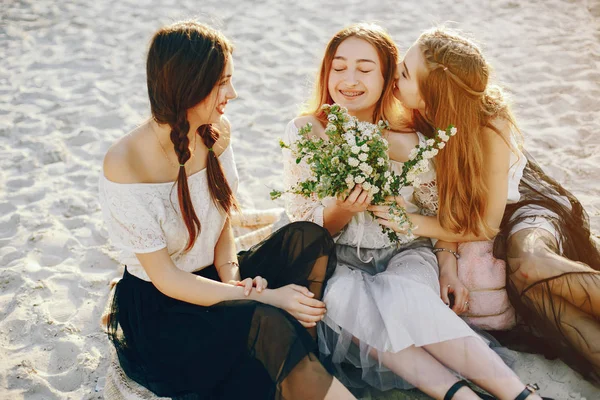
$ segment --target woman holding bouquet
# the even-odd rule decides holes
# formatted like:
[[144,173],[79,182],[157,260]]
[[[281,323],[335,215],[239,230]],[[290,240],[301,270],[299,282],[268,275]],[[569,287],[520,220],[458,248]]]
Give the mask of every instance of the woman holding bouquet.
[[[438,28],[425,32],[409,50],[399,68],[399,74],[394,94],[411,113],[414,128],[429,135],[438,127],[450,123],[458,125],[458,133],[436,159],[437,171],[444,171],[436,177],[439,193],[439,210],[437,218],[414,214],[409,217],[417,228],[413,231],[419,235],[454,242],[486,240],[495,236],[495,256],[507,260],[507,288],[510,299],[524,323],[528,334],[538,343],[540,337],[547,347],[591,381],[600,383],[600,253],[591,239],[587,215],[578,200],[558,183],[544,173],[528,154],[521,150],[516,139],[519,131],[501,90],[489,82],[489,66],[476,44],[455,32]],[[457,287],[461,285],[456,276],[456,265],[450,252],[445,252],[441,267]],[[402,231],[388,218],[386,207],[372,206],[383,225]],[[446,243],[447,250],[457,249]]]
[[[332,360],[343,383],[354,386],[364,386],[365,382],[382,390],[415,386],[436,399],[472,399],[481,398],[453,374],[451,370],[466,376],[485,389],[503,398],[539,398],[523,385],[514,374],[502,361],[439,297],[438,265],[429,239],[403,236],[399,245],[392,243],[375,220],[366,211],[376,188],[364,188],[349,182],[352,191],[320,200],[292,194],[286,198],[286,207],[291,220],[308,220],[323,226],[336,237],[337,268],[326,289],[324,298],[328,311],[319,327],[320,353]],[[322,110],[322,105],[335,103],[345,107],[351,115],[365,122],[390,121],[390,130],[386,132],[393,169],[398,172],[414,146],[426,139],[411,130],[404,129],[392,91],[398,53],[390,37],[379,26],[359,24],[344,29],[334,36],[327,47],[317,80],[315,94],[305,114],[287,125],[285,142],[292,147],[300,138],[298,129],[311,122],[313,136],[325,139],[326,116]],[[304,161],[298,162],[289,150],[284,150],[284,173],[287,188],[311,177],[310,166]],[[427,185],[434,181],[435,175],[431,170],[429,175],[421,177],[423,184],[415,196],[421,199],[424,208],[434,209],[435,205],[427,201]],[[404,188],[402,194],[412,199],[411,188]],[[407,204],[408,211],[418,212],[418,208],[412,204]],[[350,370],[344,367],[343,362],[351,366]]]
[[114,345],[122,368],[127,375],[159,396],[180,399],[238,399],[242,398],[279,399],[352,399],[351,393],[325,370],[315,355],[316,344],[304,327],[313,327],[326,311],[320,300],[323,283],[335,266],[334,244],[326,230],[311,223],[290,224],[247,252],[236,255],[229,216],[236,204],[234,195],[238,181],[230,140],[230,125],[223,116],[227,102],[237,96],[232,84],[233,65],[231,44],[219,31],[195,22],[180,22],[160,29],[152,40],[147,59],[147,79],[152,118],[113,145],[106,155],[99,185],[100,199],[109,233],[113,243],[125,250],[122,260],[126,267],[123,278],[117,283],[108,324],[109,337]]

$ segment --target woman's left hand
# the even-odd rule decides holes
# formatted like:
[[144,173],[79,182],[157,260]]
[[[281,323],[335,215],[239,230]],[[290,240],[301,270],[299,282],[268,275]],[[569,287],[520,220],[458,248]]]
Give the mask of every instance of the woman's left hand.
[[266,279],[259,276],[254,277],[256,278],[247,278],[241,281],[232,280],[227,283],[236,286],[241,286],[245,287],[244,293],[247,297],[254,286],[256,288],[257,292],[261,292],[267,288],[268,283]]
[[452,304],[452,310],[457,314],[463,314],[469,310],[469,291],[466,287],[460,280],[456,274],[448,274],[442,273],[439,278],[440,286],[440,295],[443,301],[450,307],[450,295],[454,295],[454,304]]
[[[376,218],[378,223],[391,229],[398,233],[403,234],[408,234],[406,227],[400,225],[393,221],[393,216],[391,208],[389,204],[395,202],[399,206],[406,209],[406,203],[402,196],[392,196],[386,197],[386,203],[381,205],[370,205],[367,210],[372,212]],[[411,214],[407,214],[410,218]]]

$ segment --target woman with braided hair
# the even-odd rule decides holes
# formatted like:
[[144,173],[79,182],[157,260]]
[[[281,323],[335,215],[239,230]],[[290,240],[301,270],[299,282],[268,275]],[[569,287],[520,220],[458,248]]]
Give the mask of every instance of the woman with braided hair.
[[[415,234],[438,239],[443,297],[447,296],[448,289],[457,293],[457,301],[462,304],[468,300],[468,293],[457,277],[455,255],[456,242],[487,240],[495,236],[495,256],[507,260],[507,288],[510,299],[520,317],[519,338],[528,337],[535,346],[560,357],[594,383],[600,382],[600,253],[591,238],[587,215],[578,200],[558,183],[544,173],[528,153],[521,148],[520,133],[502,90],[489,81],[490,68],[477,45],[455,32],[440,27],[425,32],[409,50],[400,64],[395,94],[412,115],[414,129],[431,136],[435,129],[454,124],[458,131],[436,158],[439,207],[437,217],[411,214]],[[400,231],[389,219],[386,207],[370,207],[378,215],[382,224]]]
[[158,395],[179,399],[304,399],[353,399],[349,391],[327,372],[316,356],[316,344],[306,328],[313,329],[326,311],[320,299],[325,281],[332,273],[336,263],[333,240],[325,229],[308,222],[290,224],[247,252],[236,254],[229,216],[237,206],[234,195],[238,181],[230,140],[230,125],[223,115],[228,101],[237,96],[232,84],[233,64],[231,44],[219,31],[188,20],[162,28],[153,37],[147,59],[147,80],[152,118],[114,144],[107,152],[99,184],[100,200],[111,241],[124,250],[121,260],[126,266],[123,277],[116,286],[107,328],[122,368],[129,377]]

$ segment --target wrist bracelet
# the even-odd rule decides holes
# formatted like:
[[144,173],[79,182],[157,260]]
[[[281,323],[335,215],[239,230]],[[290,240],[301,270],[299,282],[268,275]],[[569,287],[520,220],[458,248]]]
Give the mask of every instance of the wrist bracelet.
[[221,269],[222,267],[227,265],[230,264],[234,266],[239,268],[239,263],[236,261],[229,261],[222,264],[217,267],[216,266],[217,271]]
[[433,251],[434,254],[439,253],[437,252],[445,251],[450,253],[455,256],[456,259],[460,259],[460,255],[456,252],[452,250],[444,248],[434,248]]

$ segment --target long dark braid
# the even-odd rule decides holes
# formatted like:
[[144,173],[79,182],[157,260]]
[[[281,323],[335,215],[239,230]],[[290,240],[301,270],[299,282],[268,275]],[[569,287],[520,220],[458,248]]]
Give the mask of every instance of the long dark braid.
[[197,132],[205,145],[209,150],[207,158],[207,174],[211,196],[216,206],[228,215],[232,209],[239,210],[239,207],[231,189],[227,183],[219,159],[213,150],[213,147],[219,137],[219,132],[211,125],[204,125],[199,127]]

